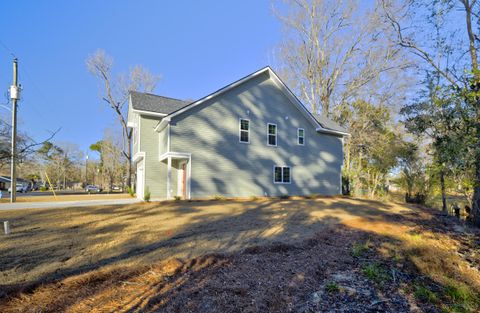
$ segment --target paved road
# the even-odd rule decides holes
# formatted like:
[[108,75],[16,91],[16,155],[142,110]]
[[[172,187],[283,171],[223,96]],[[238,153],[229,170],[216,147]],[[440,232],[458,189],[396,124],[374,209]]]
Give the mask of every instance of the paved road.
[[142,201],[135,198],[130,198],[126,199],[116,199],[94,200],[66,201],[46,202],[21,202],[10,204],[12,203],[0,203],[0,210],[26,209],[37,209],[52,208],[75,207],[97,206],[106,205],[119,205],[136,203]]
[[[17,197],[34,197],[49,196],[53,196],[53,193],[50,191],[32,191],[25,193],[17,192]],[[87,195],[88,193],[83,190],[57,190],[59,191],[55,191],[56,195]],[[110,193],[104,192],[100,192],[102,193],[91,193],[94,194],[122,194],[119,192],[114,192]],[[5,190],[1,192],[3,193],[5,198],[8,198],[11,194],[6,191]]]

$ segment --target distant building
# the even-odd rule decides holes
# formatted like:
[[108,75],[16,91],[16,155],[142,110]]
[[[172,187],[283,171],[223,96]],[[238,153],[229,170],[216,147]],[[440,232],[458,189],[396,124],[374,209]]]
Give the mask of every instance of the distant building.
[[[9,176],[0,176],[0,190],[7,190],[10,188],[11,184],[11,177]],[[21,178],[17,178],[16,183],[18,184],[22,184],[23,186],[27,186],[31,185],[31,182],[27,180]]]

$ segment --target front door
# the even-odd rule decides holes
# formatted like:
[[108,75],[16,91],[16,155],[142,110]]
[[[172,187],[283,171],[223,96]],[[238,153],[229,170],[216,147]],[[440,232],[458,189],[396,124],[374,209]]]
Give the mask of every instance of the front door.
[[181,180],[181,195],[185,200],[187,197],[187,165],[186,163],[182,163],[181,168],[182,173],[180,174],[182,175]]

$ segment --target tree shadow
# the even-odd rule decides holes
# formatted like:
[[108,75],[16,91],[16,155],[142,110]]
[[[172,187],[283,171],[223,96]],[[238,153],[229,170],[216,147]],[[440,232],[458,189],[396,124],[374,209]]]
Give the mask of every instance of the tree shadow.
[[[354,243],[368,241],[398,243],[398,238],[385,233],[381,234],[372,229],[364,228],[348,223],[353,221],[402,225],[414,231],[426,231],[454,236],[459,234],[443,217],[413,206],[398,207],[393,204],[367,200],[337,197],[312,199],[281,199],[239,200],[154,203],[133,205],[126,207],[109,206],[96,209],[78,208],[71,210],[70,222],[54,223],[60,212],[34,212],[32,216],[13,218],[13,222],[21,229],[34,221],[40,225],[49,225],[48,231],[38,226],[11,235],[19,245],[18,253],[7,253],[8,248],[0,249],[0,267],[3,272],[15,268],[26,272],[52,262],[60,265],[25,283],[15,284],[2,284],[3,296],[16,296],[22,291],[35,295],[42,285],[63,284],[64,279],[75,280],[84,277],[111,277],[108,271],[114,271],[132,264],[135,270],[125,270],[124,280],[137,279],[138,272],[147,271],[145,266],[178,256],[185,260],[178,266],[181,273],[162,282],[157,281],[135,299],[129,299],[130,311],[153,310],[167,307],[174,311],[180,309],[181,301],[175,299],[199,299],[208,284],[215,284],[211,289],[221,293],[222,288],[226,288],[220,302],[209,294],[211,307],[230,306],[234,312],[237,300],[257,297],[249,289],[258,290],[253,284],[253,278],[245,286],[235,289],[228,284],[221,287],[216,276],[238,270],[237,277],[229,277],[232,286],[246,273],[255,272],[254,277],[269,284],[261,276],[263,266],[271,273],[265,277],[281,277],[284,288],[288,289],[288,284],[296,279],[294,273],[309,277],[291,291],[277,290],[281,295],[299,304],[307,300],[298,298],[298,294],[308,295],[316,290],[320,277],[324,283],[329,279],[325,274],[333,268],[338,272],[352,264],[360,267],[362,263],[352,261],[351,248]],[[275,298],[275,292],[261,288],[259,299],[263,304],[259,307],[240,307],[246,311],[258,311],[273,312],[273,308],[280,303],[283,311],[288,301]],[[81,242],[84,247],[91,246],[106,249],[108,253],[99,253],[75,263],[68,264],[68,260],[82,253],[82,249],[64,247]],[[75,302],[79,303],[96,295],[101,296],[112,284],[87,284],[93,291],[85,293],[85,297],[78,296]],[[35,241],[25,239],[32,233],[38,238],[51,237],[51,245],[35,247]],[[129,233],[125,239],[112,246],[105,244],[105,238],[117,236],[123,232]],[[257,264],[252,258],[266,252],[269,262]],[[299,253],[303,253],[308,262],[295,265],[294,256]],[[89,213],[93,219],[78,223],[69,223]],[[411,262],[405,266],[415,273],[421,271]],[[210,307],[196,307],[196,300],[191,300],[193,309],[201,311]],[[184,221],[171,229],[166,226],[177,220]],[[213,253],[222,253],[210,257],[216,260],[212,265],[209,257],[200,257]],[[392,262],[376,255],[377,262]],[[65,242],[54,237],[74,237]],[[292,263],[279,266],[285,257]],[[139,227],[130,232],[130,227],[138,223]]]

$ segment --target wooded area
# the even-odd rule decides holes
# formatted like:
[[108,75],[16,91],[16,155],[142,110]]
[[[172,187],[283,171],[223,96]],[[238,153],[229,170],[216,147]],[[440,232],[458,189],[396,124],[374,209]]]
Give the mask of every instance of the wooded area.
[[284,25],[285,38],[279,49],[280,67],[285,78],[311,110],[329,117],[349,129],[352,136],[345,141],[344,189],[352,195],[380,196],[395,184],[406,192],[406,199],[423,203],[438,194],[442,194],[442,209],[446,211],[459,203],[447,203],[447,194],[463,197],[466,211],[476,223],[480,225],[480,154],[479,141],[480,131],[479,78],[477,50],[479,42],[480,6],[476,0],[414,1],[400,1],[382,0],[367,4],[359,1],[293,0],[276,7],[275,12]]

